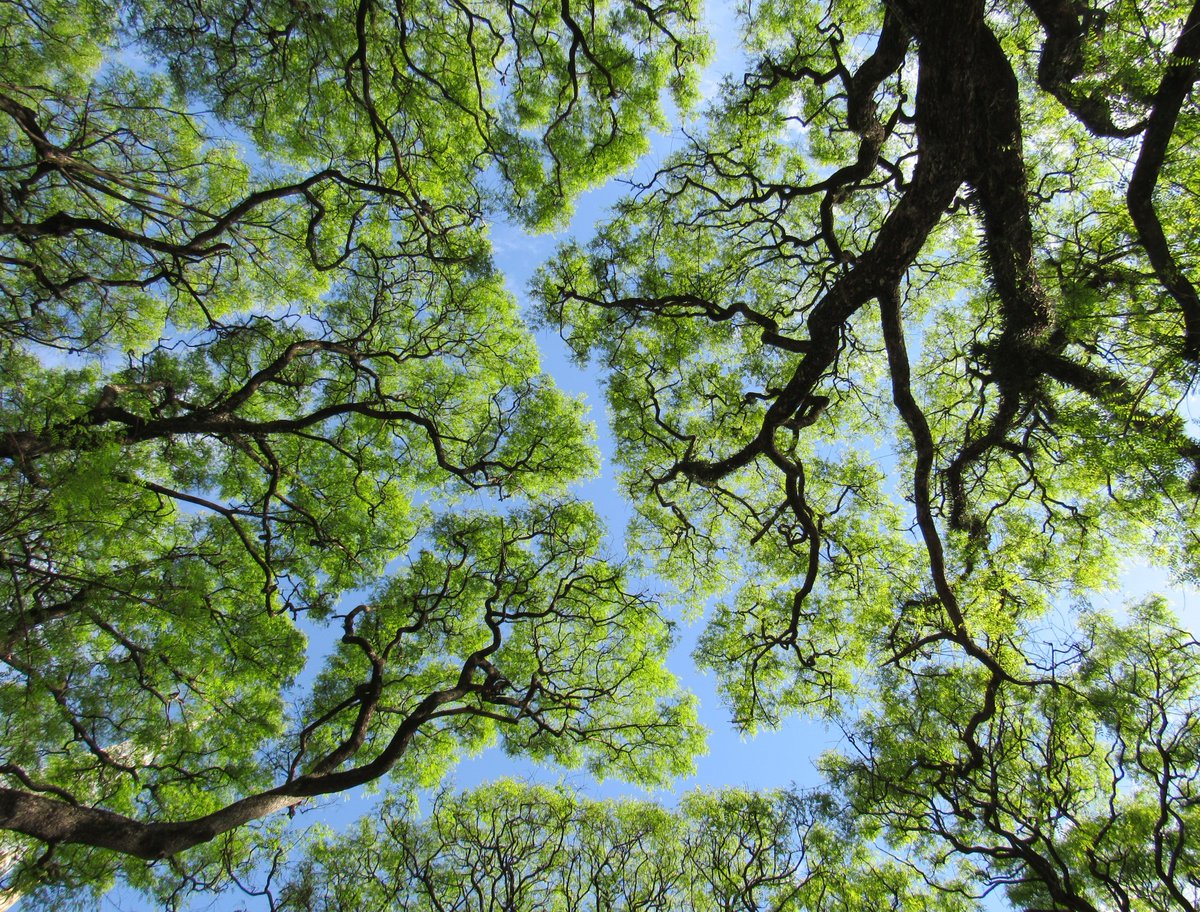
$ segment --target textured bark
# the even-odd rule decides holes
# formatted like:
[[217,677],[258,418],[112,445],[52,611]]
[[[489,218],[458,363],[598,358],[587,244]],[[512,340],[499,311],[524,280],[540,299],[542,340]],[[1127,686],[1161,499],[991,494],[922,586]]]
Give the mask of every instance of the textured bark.
[[246,824],[294,806],[307,798],[344,791],[378,779],[392,769],[407,749],[418,729],[437,715],[441,707],[458,699],[477,686],[466,683],[477,662],[467,661],[459,687],[434,693],[425,698],[397,729],[386,747],[371,761],[348,770],[334,771],[328,768],[347,753],[339,749],[316,765],[314,771],[270,790],[243,798],[207,815],[178,822],[144,822],[100,808],[73,804],[28,792],[0,787],[0,828],[16,831],[51,844],[80,843],[146,859],[166,858]]
[[1160,282],[1180,307],[1185,323],[1184,357],[1200,362],[1200,298],[1195,287],[1174,256],[1154,206],[1153,195],[1181,109],[1200,73],[1200,0],[1193,5],[1175,46],[1166,72],[1155,96],[1140,154],[1127,191],[1127,204],[1142,244]]
[[[884,222],[873,244],[809,312],[806,354],[766,414],[761,431],[749,445],[719,461],[685,460],[678,469],[689,477],[710,483],[744,466],[769,449],[775,430],[804,409],[837,356],[845,326],[862,306],[899,285],[962,186],[970,185],[981,218],[992,274],[1003,305],[1004,328],[994,359],[1002,393],[1012,401],[1001,422],[978,444],[970,440],[958,472],[1003,436],[1018,411],[1017,401],[1036,387],[1039,375],[1031,354],[1049,346],[1055,329],[1054,309],[1036,278],[1024,162],[1017,81],[1010,63],[984,20],[983,0],[956,0],[952,3],[923,0],[894,0],[878,50],[863,67],[873,79],[893,70],[911,35],[917,42],[918,78],[915,119],[919,155],[912,180]],[[870,109],[850,94],[850,123],[869,131]]]

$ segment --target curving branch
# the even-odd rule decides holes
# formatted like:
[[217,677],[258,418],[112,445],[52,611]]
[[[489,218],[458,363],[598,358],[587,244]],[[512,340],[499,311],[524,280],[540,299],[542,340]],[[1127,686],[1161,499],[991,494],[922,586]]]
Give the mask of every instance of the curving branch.
[[1084,74],[1084,51],[1087,43],[1102,41],[1104,24],[1104,12],[1078,0],[1025,0],[1026,4],[1035,14],[1047,37],[1041,49],[1038,76],[1038,85],[1056,99],[1095,135],[1122,138],[1135,137],[1147,127],[1144,120],[1125,126],[1119,126],[1113,119],[1110,100],[1101,93],[1083,91],[1075,84]]
[[1127,191],[1126,202],[1140,241],[1161,284],[1179,307],[1184,321],[1183,356],[1192,361],[1200,361],[1200,297],[1195,286],[1173,254],[1154,204],[1153,196],[1181,110],[1200,73],[1200,1],[1193,4],[1170,56],[1166,70],[1154,98],[1141,148]]

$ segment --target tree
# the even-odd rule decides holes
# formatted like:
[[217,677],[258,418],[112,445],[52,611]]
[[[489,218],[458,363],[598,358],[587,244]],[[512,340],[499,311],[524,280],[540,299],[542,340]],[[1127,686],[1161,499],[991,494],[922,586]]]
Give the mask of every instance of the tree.
[[[216,858],[230,869],[277,838],[270,814],[392,774],[401,790],[435,782],[453,759],[502,737],[508,750],[654,782],[688,768],[700,738],[691,703],[661,664],[671,631],[621,562],[604,558],[595,514],[567,496],[568,483],[595,470],[596,452],[581,407],[540,371],[532,338],[490,261],[486,219],[504,210],[534,226],[563,218],[573,195],[638,156],[667,87],[682,105],[692,94],[692,59],[704,53],[688,4],[478,4],[114,3],[82,1],[0,7],[3,184],[0,191],[3,316],[0,320],[0,561],[2,565],[0,808],[10,891],[43,890],[42,900],[110,884],[116,870],[145,885],[144,859],[174,858],[174,876]],[[336,641],[322,669],[305,671],[307,636],[328,630]]]
[[1194,640],[1161,608],[1138,609],[1132,628],[1113,627],[1093,605],[1129,559],[1147,560],[1196,581],[1200,446],[1181,412],[1200,358],[1196,297],[1196,79],[1200,69],[1200,3],[926,2],[751,2],[744,17],[747,73],[726,83],[700,130],[625,201],[590,243],[566,245],[537,280],[543,318],[605,371],[626,486],[637,509],[635,547],[662,576],[692,582],[695,597],[719,594],[696,658],[717,675],[739,726],[776,725],[796,711],[821,713],[847,730],[847,750],[821,763],[849,814],[877,823],[879,838],[938,883],[943,862],[957,861],[944,889],[1004,890],[1025,909],[1196,909]]
[[1049,678],[1031,686],[999,686],[977,667],[893,669],[887,675],[896,697],[859,722],[851,756],[828,758],[825,770],[849,798],[854,818],[876,821],[896,844],[907,845],[917,866],[930,870],[950,847],[960,865],[955,875],[981,892],[1003,885],[1013,906],[1028,909],[1193,909],[1200,889],[1200,849],[1195,838],[1198,737],[1197,664],[1200,642],[1173,626],[1160,601],[1139,605],[1125,626],[1098,616],[1085,618],[1083,636],[1066,651],[1025,649],[1033,670]]
[[771,909],[786,912],[828,905],[844,909],[919,908],[949,912],[962,906],[954,897],[930,892],[910,868],[870,856],[849,826],[835,827],[822,797],[779,792],[751,793],[735,790],[686,794],[673,812],[648,801],[593,802],[567,790],[499,782],[462,795],[440,794],[426,819],[415,824],[408,810],[386,804],[378,821],[364,822],[358,830],[321,844],[277,891],[280,909],[392,908],[486,912],[518,909],[668,912],[674,910]]

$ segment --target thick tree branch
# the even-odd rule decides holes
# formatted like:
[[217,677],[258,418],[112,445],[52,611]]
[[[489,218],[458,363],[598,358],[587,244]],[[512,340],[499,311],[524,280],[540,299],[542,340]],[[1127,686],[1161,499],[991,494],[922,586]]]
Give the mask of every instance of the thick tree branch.
[[1182,107],[1200,74],[1200,2],[1195,2],[1192,7],[1169,59],[1167,67],[1155,96],[1138,159],[1127,192],[1127,204],[1141,243],[1163,287],[1177,303],[1183,315],[1184,329],[1183,356],[1192,361],[1200,361],[1200,298],[1194,285],[1173,254],[1153,201],[1153,196]]

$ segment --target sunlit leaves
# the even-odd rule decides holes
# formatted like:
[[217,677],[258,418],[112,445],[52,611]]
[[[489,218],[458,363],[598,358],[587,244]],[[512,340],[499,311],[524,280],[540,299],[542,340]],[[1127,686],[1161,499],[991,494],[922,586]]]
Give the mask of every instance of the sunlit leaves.
[[[1191,908],[1196,898],[1185,786],[1162,771],[1190,760],[1191,703],[1174,704],[1146,682],[1183,692],[1195,645],[1160,614],[1139,614],[1144,643],[1079,610],[1116,583],[1124,561],[1143,560],[1194,578],[1197,442],[1185,408],[1194,375],[1188,295],[1168,273],[1194,277],[1194,105],[1160,111],[1160,85],[1195,65],[1177,43],[1193,39],[1191,4],[756,3],[743,12],[747,74],[728,81],[703,121],[587,245],[567,244],[537,279],[544,316],[582,356],[606,368],[624,481],[640,512],[633,529],[649,562],[703,599],[716,593],[696,657],[715,673],[738,726],[779,725],[790,713],[821,713],[846,725],[852,742],[824,768],[893,844],[930,874],[949,861],[983,890],[1008,883],[1013,902],[1029,908]],[[1149,145],[1148,120],[1173,124],[1149,200],[1127,188]],[[1147,218],[1161,222],[1166,241],[1147,239]],[[1121,678],[1126,663],[1156,670]],[[1094,683],[1111,669],[1108,694]]]
[[1087,616],[1073,643],[1056,647],[1031,631],[1026,681],[1000,683],[967,666],[918,662],[889,674],[879,710],[865,715],[856,728],[850,753],[825,758],[825,771],[845,787],[860,813],[877,819],[929,864],[941,855],[940,845],[951,843],[980,889],[1003,883],[1013,904],[1048,901],[1085,902],[1100,907],[1172,908],[1194,894],[1194,846],[1189,836],[1195,782],[1195,640],[1180,630],[1160,601],[1133,606],[1129,620],[1120,624],[1101,616]]
[[[0,541],[4,731],[0,736],[8,826],[53,844],[87,843],[150,859],[219,839],[176,865],[177,889],[208,889],[275,851],[280,834],[256,818],[392,774],[401,791],[436,783],[457,758],[502,739],[509,752],[657,784],[687,770],[702,741],[692,705],[662,664],[672,632],[620,562],[605,560],[599,521],[566,493],[599,462],[583,406],[542,373],[533,339],[492,263],[486,220],[508,210],[534,226],[562,220],[576,194],[635,161],[667,100],[688,104],[704,48],[691,5],[301,4],[268,2],[6,5],[1,12],[0,154],[5,162],[0,223],[2,397],[0,401]],[[107,884],[116,866],[75,849],[65,867],[21,844],[7,873],[14,886],[50,901],[88,880]],[[22,802],[43,808],[27,826],[11,813]],[[143,888],[149,880],[134,862],[125,874]]]
[[406,808],[386,803],[378,822],[320,841],[278,892],[283,909],[320,910],[372,905],[379,908],[468,912],[610,912],[672,912],[767,908],[785,912],[831,907],[859,912],[886,907],[949,910],[970,908],[960,897],[928,890],[917,873],[872,852],[869,841],[851,825],[839,826],[827,822],[837,809],[827,796],[731,790],[687,793],[672,811],[644,800],[594,801],[567,790],[500,781],[463,795],[440,794],[423,820],[414,821]]

